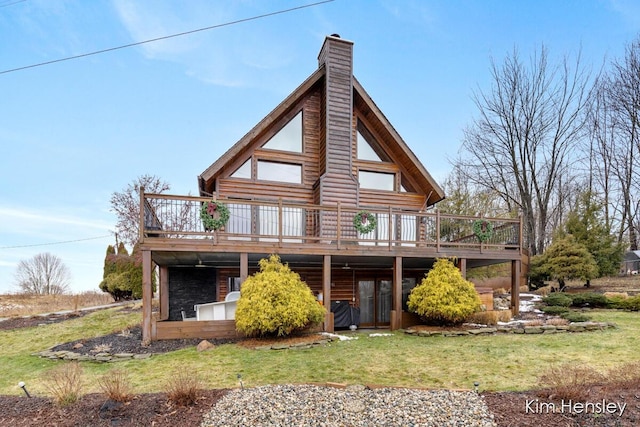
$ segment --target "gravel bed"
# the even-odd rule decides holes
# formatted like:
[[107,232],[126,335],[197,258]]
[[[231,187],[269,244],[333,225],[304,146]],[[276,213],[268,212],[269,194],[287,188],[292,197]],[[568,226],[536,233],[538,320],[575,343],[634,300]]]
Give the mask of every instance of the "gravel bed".
[[362,386],[353,386],[342,388],[308,385],[275,385],[233,390],[220,399],[212,411],[205,415],[201,427],[226,426],[316,426],[322,427],[343,426],[426,426],[442,427],[451,426],[482,427],[497,426],[482,397],[476,392],[436,390],[423,390],[396,388],[386,388],[372,389]]

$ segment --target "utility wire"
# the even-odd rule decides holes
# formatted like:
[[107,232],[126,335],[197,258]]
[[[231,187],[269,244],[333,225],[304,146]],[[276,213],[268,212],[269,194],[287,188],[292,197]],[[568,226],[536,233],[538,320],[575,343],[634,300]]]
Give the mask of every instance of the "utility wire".
[[4,74],[51,64],[90,56],[122,49],[163,40],[191,34],[195,33],[228,26],[260,19],[290,12],[319,5],[331,2],[335,0],[325,0],[317,2],[291,8],[255,16],[197,29],[151,39],[118,46],[82,54],[39,63],[1,71],[0,74]]
[[12,5],[24,2],[27,0],[16,0],[14,1],[8,0],[0,4],[0,8],[2,7],[6,7]]
[[8,246],[0,247],[0,250],[5,249],[12,249],[23,248],[43,246],[55,245],[71,243],[86,241],[91,240],[104,239],[102,238],[112,237],[111,233],[110,235],[106,235],[94,237],[80,239],[65,241],[38,244],[24,245],[12,246]]

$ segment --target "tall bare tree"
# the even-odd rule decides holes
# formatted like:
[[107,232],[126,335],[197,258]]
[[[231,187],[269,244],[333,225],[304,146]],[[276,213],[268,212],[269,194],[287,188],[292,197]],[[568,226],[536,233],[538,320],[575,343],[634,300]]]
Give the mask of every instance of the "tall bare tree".
[[624,60],[614,60],[603,86],[603,101],[601,106],[605,111],[601,114],[606,114],[608,128],[606,128],[611,152],[611,174],[615,181],[620,201],[620,218],[619,241],[626,234],[628,246],[633,250],[638,250],[640,227],[640,92],[640,37],[627,46]]
[[54,295],[63,294],[69,292],[70,277],[71,277],[69,270],[59,257],[48,253],[40,253],[28,260],[23,260],[19,262],[15,275],[16,285],[23,293],[43,295]]
[[146,192],[159,194],[169,190],[170,186],[168,183],[153,175],[142,175],[127,185],[127,187],[120,192],[116,192],[112,193],[110,201],[111,205],[111,210],[116,213],[117,218],[116,231],[119,239],[132,247],[138,242],[139,238],[140,204],[140,189],[144,188]]
[[500,66],[491,60],[492,88],[488,91],[479,90],[472,96],[480,114],[465,131],[458,165],[470,182],[499,194],[511,211],[519,211],[523,217],[526,243],[531,254],[542,253],[551,235],[553,209],[563,196],[562,189],[571,187],[573,151],[583,132],[586,119],[585,111],[591,90],[590,75],[581,64],[579,53],[572,62],[566,55],[558,65],[549,65],[547,50],[543,45],[539,51],[533,54],[528,64],[523,64],[516,49]]

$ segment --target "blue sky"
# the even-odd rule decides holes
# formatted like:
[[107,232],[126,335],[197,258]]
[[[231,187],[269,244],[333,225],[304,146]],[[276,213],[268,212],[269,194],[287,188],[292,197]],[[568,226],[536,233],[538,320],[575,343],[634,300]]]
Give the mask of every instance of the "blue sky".
[[143,174],[155,174],[170,183],[174,194],[197,194],[197,177],[317,68],[317,56],[325,36],[334,33],[354,42],[354,74],[434,177],[441,182],[450,170],[448,159],[457,155],[464,127],[470,123],[477,111],[471,99],[473,89],[490,90],[490,58],[499,63],[515,48],[526,58],[545,43],[553,60],[582,51],[583,63],[598,71],[605,59],[623,56],[625,46],[640,33],[640,2],[626,0],[506,1],[339,0],[286,13],[78,59],[6,73],[2,71],[221,24],[308,4],[314,0],[219,0],[215,1],[121,0],[0,0],[0,293],[13,292],[16,264],[44,251],[59,256],[71,271],[73,292],[98,289],[106,246],[114,241],[112,233],[116,221],[109,204],[110,195]]

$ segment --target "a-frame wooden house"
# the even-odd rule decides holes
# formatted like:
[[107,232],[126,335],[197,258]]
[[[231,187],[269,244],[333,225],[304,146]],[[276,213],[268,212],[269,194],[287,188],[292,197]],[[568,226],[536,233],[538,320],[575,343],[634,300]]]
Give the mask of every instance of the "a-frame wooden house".
[[[256,270],[258,260],[275,253],[304,279],[328,310],[323,328],[328,331],[354,323],[359,327],[401,328],[413,320],[406,310],[407,295],[439,257],[455,257],[464,275],[467,268],[509,261],[512,267],[512,289],[517,291],[521,278],[521,220],[440,215],[433,207],[445,194],[353,75],[353,43],[335,35],[326,37],[318,58],[318,69],[279,105],[198,177],[199,197],[141,194],[140,237],[143,260],[143,340],[189,337],[216,337],[234,335],[233,301],[224,302],[229,294],[236,296],[244,279]],[[152,277],[155,264],[159,271],[159,312],[152,313]],[[208,211],[215,226],[203,222],[203,213],[211,200],[230,217],[221,222],[220,212]],[[480,237],[472,230],[479,224],[491,232]],[[517,296],[512,302],[515,311],[518,303]]]

